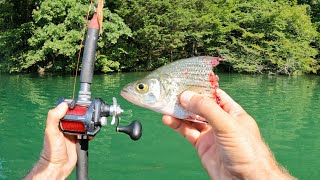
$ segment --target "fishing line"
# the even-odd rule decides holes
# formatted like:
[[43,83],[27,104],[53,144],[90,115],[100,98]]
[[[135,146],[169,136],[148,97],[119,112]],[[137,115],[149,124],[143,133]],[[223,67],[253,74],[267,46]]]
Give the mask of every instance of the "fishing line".
[[[77,61],[75,74],[74,79],[73,90],[72,95],[72,99],[74,99],[75,95],[76,84],[77,82],[77,77],[79,69],[80,59],[82,51],[83,43],[87,27],[89,17],[93,2],[93,0],[91,0],[90,3],[90,5],[87,14],[84,24],[84,26],[82,30],[81,42],[80,43],[78,55]],[[102,33],[102,29],[103,15],[103,0],[99,0],[98,2],[98,6],[95,10],[98,15],[98,19],[99,23],[100,34]]]
[[90,4],[86,17],[84,24],[84,26],[82,30],[82,34],[80,43],[78,55],[76,67],[74,79],[73,90],[72,95],[72,99],[74,99],[75,95],[76,84],[77,82],[77,78],[79,67],[80,60],[83,44],[84,39],[87,27],[89,17],[93,2],[93,0],[91,0],[90,3]]

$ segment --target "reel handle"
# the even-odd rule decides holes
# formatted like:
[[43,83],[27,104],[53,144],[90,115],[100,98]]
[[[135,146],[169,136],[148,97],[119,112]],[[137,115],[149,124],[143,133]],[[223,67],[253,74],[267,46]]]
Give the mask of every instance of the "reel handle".
[[117,132],[121,132],[126,134],[129,135],[132,140],[139,140],[142,135],[142,126],[140,122],[136,120],[135,120],[128,125],[126,126],[118,126],[116,129]]

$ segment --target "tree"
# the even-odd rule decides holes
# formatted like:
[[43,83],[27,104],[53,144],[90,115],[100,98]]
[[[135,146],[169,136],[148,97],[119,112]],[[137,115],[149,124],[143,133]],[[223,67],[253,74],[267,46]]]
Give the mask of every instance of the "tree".
[[188,1],[180,0],[151,0],[147,1],[139,0],[120,0],[116,3],[112,3],[113,10],[119,14],[133,31],[133,38],[129,40],[134,44],[138,52],[135,53],[132,58],[137,60],[133,62],[143,69],[151,69],[175,59],[189,56],[200,55],[206,55],[221,56],[227,58],[227,62],[235,71],[257,73],[267,71],[286,74],[290,74],[296,72],[315,72],[320,68],[315,58],[318,52],[312,45],[318,33],[312,23],[310,17],[307,12],[307,7],[302,5],[297,5],[295,1],[291,2],[283,1],[266,1],[262,0],[244,1],[231,0],[226,2],[225,0],[212,1],[208,0],[199,1],[193,0]]
[[[41,4],[39,8],[33,11],[33,22],[28,22],[32,30],[32,35],[28,40],[26,46],[28,47],[15,59],[11,59],[11,64],[15,64],[10,69],[10,71],[29,71],[34,72],[39,69],[57,71],[71,71],[75,66],[81,38],[81,31],[84,25],[85,17],[87,13],[88,5],[88,1],[65,0],[60,0],[54,1],[44,0]],[[130,36],[130,29],[125,25],[120,17],[105,8],[104,11],[104,18],[109,21],[104,21],[103,26],[105,29],[100,37],[100,42],[98,46],[98,57],[96,63],[98,70],[105,72],[116,70],[119,70],[119,63],[108,54],[103,56],[101,52],[115,51],[117,47],[111,47],[111,44],[115,44],[123,36]],[[106,48],[112,48],[107,50]]]
[[320,17],[320,0],[298,0],[298,3],[301,4],[305,5],[309,5],[310,10],[310,14],[313,22],[317,22],[318,27],[319,29]]
[[159,66],[177,59],[189,56],[194,56],[203,54],[205,50],[203,41],[206,35],[218,34],[211,29],[213,25],[208,12],[202,1],[192,0],[188,1],[180,0],[153,0],[149,1],[139,0],[121,0],[114,3],[110,3],[110,7],[113,7],[113,10],[123,18],[133,32],[133,36],[128,43],[133,43],[134,52],[130,53],[133,60],[132,63],[128,63],[127,66],[132,69],[138,69],[151,70]]
[[[225,57],[226,61],[220,66],[239,72],[259,73],[268,72],[290,74],[299,72],[308,73],[316,73],[320,68],[319,62],[320,38],[319,1],[299,0],[290,1],[282,0],[275,1],[257,0],[244,1],[234,0],[200,0],[119,0],[115,1],[106,1],[107,6],[104,10],[104,30],[99,39],[96,66],[97,70],[104,72],[117,71],[151,70],[177,59],[193,56],[206,55]],[[14,72],[28,71],[33,72],[39,69],[57,71],[69,71],[75,67],[82,29],[88,5],[87,1],[66,0],[48,1],[31,0],[23,1],[12,0],[6,1],[0,0],[0,4],[3,8],[0,11],[0,70]],[[26,10],[19,14],[24,7]]]
[[32,25],[33,24],[29,22],[32,20],[32,13],[33,9],[37,7],[38,0],[29,0],[23,1],[13,0],[3,1],[5,0],[0,0],[0,7],[1,5],[0,14],[0,71],[8,71],[16,69],[16,65],[19,61],[19,57],[23,52],[27,50],[27,40],[31,37]]
[[315,58],[318,52],[315,48],[310,45],[315,39],[317,32],[312,23],[306,11],[306,6],[271,1],[267,2],[265,1],[258,0],[254,1],[242,2],[240,3],[236,2],[230,3],[229,7],[223,13],[225,26],[228,30],[224,33],[227,41],[221,48],[221,53],[225,55],[232,65],[237,71],[254,72],[259,72],[268,71],[285,74],[291,74],[295,72],[316,72],[319,67]]
[[[316,38],[316,39],[312,45],[318,49],[318,52],[320,52],[320,0],[298,0],[299,5],[300,4],[307,5],[308,7],[309,12],[308,13],[310,14],[311,18],[312,21],[317,28],[318,34]],[[319,60],[320,58],[320,54],[317,55],[318,63],[319,64],[320,64]]]

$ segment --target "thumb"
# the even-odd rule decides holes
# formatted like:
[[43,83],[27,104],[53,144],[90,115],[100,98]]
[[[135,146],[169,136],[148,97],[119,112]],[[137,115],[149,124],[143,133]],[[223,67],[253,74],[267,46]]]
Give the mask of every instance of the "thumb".
[[189,91],[186,91],[181,94],[180,98],[180,102],[183,107],[187,110],[204,118],[205,118],[212,127],[219,132],[229,132],[234,130],[235,129],[235,125],[232,117],[226,112],[216,103],[214,99]]
[[53,109],[52,109],[48,112],[47,123],[46,128],[52,129],[56,129],[59,130],[58,128],[60,119],[63,118],[66,113],[68,109],[68,107],[67,103],[63,102],[61,103]]

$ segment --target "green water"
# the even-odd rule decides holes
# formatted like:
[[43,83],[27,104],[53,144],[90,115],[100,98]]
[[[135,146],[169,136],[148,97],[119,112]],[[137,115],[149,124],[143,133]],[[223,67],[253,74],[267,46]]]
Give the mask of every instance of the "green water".
[[[302,76],[294,77],[258,75],[220,74],[220,86],[245,108],[257,121],[261,129],[262,135],[274,153],[278,161],[294,175],[300,179],[320,179],[320,108],[319,104],[320,92],[320,76]],[[181,137],[163,125],[161,121],[161,115],[128,103],[119,95],[120,89],[127,83],[144,76],[146,73],[126,73],[128,74],[95,75],[92,87],[92,97],[100,97],[111,104],[111,99],[114,95],[125,112],[122,116],[122,123],[126,124],[135,119],[139,119],[143,126],[143,135],[140,141],[133,142],[125,135],[114,132],[114,127],[109,126],[104,128],[89,145],[89,179],[98,179],[195,179],[200,180],[209,178],[200,163],[197,154],[190,144]],[[65,76],[6,75],[0,75],[0,179],[21,179],[30,169],[39,157],[42,146],[46,115],[48,110],[53,107],[59,98],[63,96],[71,98],[74,78]],[[74,171],[68,179],[76,179]]]

